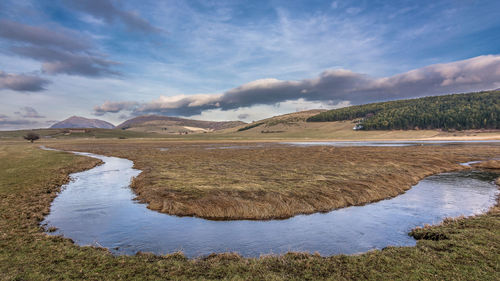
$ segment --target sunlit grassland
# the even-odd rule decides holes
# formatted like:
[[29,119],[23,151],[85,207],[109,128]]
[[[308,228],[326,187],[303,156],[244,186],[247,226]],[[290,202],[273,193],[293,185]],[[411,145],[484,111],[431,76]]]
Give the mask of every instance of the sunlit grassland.
[[[206,133],[174,134],[165,134],[137,131],[137,128],[125,130],[119,129],[91,129],[86,133],[65,133],[65,129],[37,129],[32,131],[38,134],[44,139],[101,139],[105,138],[124,139],[157,139],[177,141],[252,141],[265,140],[269,141],[286,140],[337,140],[341,141],[350,140],[358,141],[367,140],[458,140],[471,139],[482,140],[495,139],[500,140],[500,130],[472,130],[458,131],[424,130],[385,130],[357,131],[353,130],[354,123],[350,121],[326,122],[310,122],[298,121],[292,118],[292,121],[282,120],[277,117],[269,119],[265,124],[242,131],[237,131],[243,126]],[[31,130],[20,130],[18,131],[0,131],[0,140],[19,140]]]

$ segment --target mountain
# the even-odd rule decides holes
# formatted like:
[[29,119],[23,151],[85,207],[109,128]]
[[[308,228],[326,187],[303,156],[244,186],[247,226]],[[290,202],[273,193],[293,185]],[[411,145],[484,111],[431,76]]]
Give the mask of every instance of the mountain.
[[108,122],[102,120],[96,119],[90,119],[82,117],[77,116],[73,116],[69,118],[59,122],[51,126],[50,128],[95,128],[110,129],[114,129],[115,127],[114,125]]
[[341,121],[359,119],[359,128],[365,130],[398,130],[427,129],[459,130],[482,129],[500,129],[500,91],[486,91],[473,93],[425,97],[421,98],[367,104],[336,109],[320,113],[307,119],[308,122],[320,122]]
[[209,121],[195,120],[182,118],[157,115],[142,115],[144,116],[139,116],[126,121],[116,127],[123,130],[128,130],[145,132],[166,133],[181,133],[204,132],[208,132],[222,130],[239,126],[246,124],[246,123],[239,121],[223,121],[219,122],[215,121]]

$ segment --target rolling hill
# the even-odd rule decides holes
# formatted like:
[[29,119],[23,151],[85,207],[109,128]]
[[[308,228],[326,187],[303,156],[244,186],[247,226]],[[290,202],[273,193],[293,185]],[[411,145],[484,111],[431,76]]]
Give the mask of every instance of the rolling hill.
[[375,103],[348,107],[323,112],[308,118],[307,122],[322,122],[341,121],[359,119],[359,129],[368,130],[402,130],[425,129],[460,130],[483,129],[500,129],[500,90],[483,92],[426,97],[422,98]]
[[[396,101],[354,106],[332,110],[312,110],[282,115],[257,121],[235,128],[213,133],[214,137],[232,139],[299,139],[362,140],[429,140],[500,139],[500,134],[498,128],[500,112],[500,91],[490,91],[478,93],[462,94]],[[419,120],[417,114],[424,114],[426,122],[431,117],[439,116],[440,120],[451,120],[445,117],[447,116],[461,122],[459,116],[466,116],[464,126],[459,130],[452,130],[449,125],[440,127],[420,127],[416,131],[414,126],[406,130],[389,128],[385,129],[352,130],[361,122],[365,124],[370,117],[380,122],[376,117],[384,111],[394,113],[393,109],[401,109],[397,112],[401,117],[408,116],[409,120]],[[474,124],[474,120],[482,119],[482,123],[477,122],[477,128],[466,124]],[[382,116],[389,118],[391,115],[386,113]]]
[[110,129],[114,129],[115,127],[114,125],[108,122],[102,120],[96,119],[90,119],[82,117],[77,116],[73,116],[71,117],[66,119],[62,121],[56,123],[50,127],[51,129],[62,128],[93,128]]
[[266,132],[266,130],[270,132],[278,132],[287,129],[291,127],[300,127],[301,123],[304,123],[309,117],[314,116],[320,113],[326,111],[321,109],[311,110],[303,111],[292,113],[276,116],[258,121],[252,123],[238,128],[237,131],[241,132],[249,130],[256,128],[262,132]]
[[154,133],[168,134],[183,133],[199,133],[217,131],[240,126],[247,123],[239,121],[223,121],[219,122],[215,121],[206,121],[196,120],[174,117],[155,115],[145,115],[133,118],[126,121],[117,126],[118,129]]

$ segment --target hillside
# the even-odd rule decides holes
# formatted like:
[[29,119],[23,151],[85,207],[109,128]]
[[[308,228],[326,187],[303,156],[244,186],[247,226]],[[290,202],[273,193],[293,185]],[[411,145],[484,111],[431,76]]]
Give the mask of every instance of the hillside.
[[273,128],[268,132],[278,131],[281,129],[300,126],[300,124],[306,121],[309,117],[314,116],[320,113],[326,111],[321,109],[311,110],[303,111],[292,113],[276,116],[258,121],[252,123],[245,126],[240,127],[237,131],[241,132],[256,128],[258,128],[264,132],[266,131],[265,129]]
[[96,119],[90,119],[82,117],[77,116],[73,116],[71,117],[66,119],[62,121],[56,123],[50,127],[51,129],[60,128],[91,128],[112,129],[116,127],[112,124],[108,122],[102,120]]
[[227,129],[247,124],[240,121],[223,121],[219,122],[215,121],[208,121],[196,120],[174,117],[155,115],[145,115],[133,118],[126,121],[116,127],[123,130],[130,130],[134,131],[162,133],[166,134],[177,133],[182,133],[209,132]]
[[482,129],[500,129],[500,91],[489,91],[485,92],[426,97],[415,99],[393,101],[354,106],[332,110],[320,113],[307,119],[308,122],[326,122],[351,120],[362,118],[359,124],[361,129],[366,130],[389,130],[436,129],[448,130],[453,129],[459,130]]

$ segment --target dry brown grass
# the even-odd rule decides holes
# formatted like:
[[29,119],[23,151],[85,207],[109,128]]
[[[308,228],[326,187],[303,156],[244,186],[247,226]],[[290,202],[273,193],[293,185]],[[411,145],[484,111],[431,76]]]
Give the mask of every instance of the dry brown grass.
[[[54,143],[50,146],[66,150],[85,151],[126,158],[134,161],[135,167],[143,171],[133,182],[132,186],[139,200],[148,204],[148,208],[165,213],[183,216],[195,216],[212,219],[263,219],[286,218],[294,215],[328,211],[333,209],[381,200],[401,194],[424,177],[440,172],[465,169],[457,163],[500,156],[500,146],[398,147],[294,147],[270,144],[242,149],[206,149],[225,145],[221,143],[183,143],[139,141],[99,141],[93,142]],[[158,148],[169,148],[165,152]]]
[[93,247],[79,247],[70,240],[59,236],[47,236],[38,224],[48,210],[50,203],[60,189],[60,185],[67,181],[69,173],[90,168],[99,162],[94,159],[50,151],[43,151],[30,144],[7,144],[3,141],[0,145],[0,201],[0,280],[500,280],[500,209],[498,204],[486,214],[465,219],[447,220],[439,226],[422,228],[414,231],[419,240],[415,247],[389,247],[382,250],[351,256],[341,255],[326,257],[304,253],[290,253],[280,256],[266,256],[259,258],[243,258],[234,253],[216,254],[189,260],[181,252],[158,257],[151,254],[140,254],[133,256],[113,256],[107,250]]
[[490,161],[486,161],[470,165],[476,168],[492,170],[500,170],[500,161],[498,160],[488,160]]

